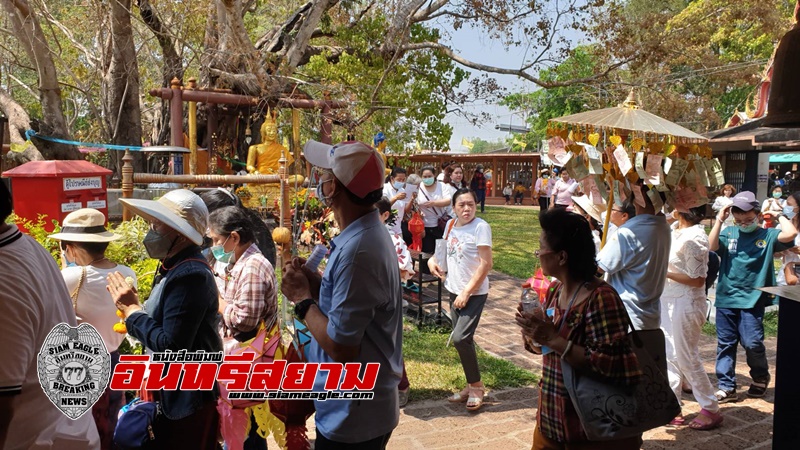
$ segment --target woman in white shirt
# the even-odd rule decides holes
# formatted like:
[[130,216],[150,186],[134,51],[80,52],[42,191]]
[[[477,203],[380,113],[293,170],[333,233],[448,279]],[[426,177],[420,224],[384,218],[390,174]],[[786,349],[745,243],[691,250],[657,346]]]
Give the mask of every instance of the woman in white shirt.
[[425,235],[422,241],[422,251],[425,253],[433,253],[435,249],[435,240],[442,238],[444,232],[438,225],[438,219],[447,213],[447,208],[451,203],[451,197],[447,196],[448,191],[444,184],[435,180],[435,169],[431,166],[424,166],[420,172],[422,183],[420,186],[417,198],[419,209],[422,214],[425,228]]
[[[60,241],[62,253],[62,275],[71,297],[78,324],[88,323],[94,326],[101,336],[108,351],[111,355],[112,371],[119,360],[119,354],[117,350],[125,336],[114,331],[113,327],[119,320],[115,303],[107,289],[107,276],[113,272],[119,272],[128,279],[136,287],[136,274],[131,268],[114,263],[104,256],[110,242],[119,238],[120,236],[105,230],[105,216],[97,209],[83,208],[68,214],[63,220],[61,232],[48,236],[52,239]],[[116,426],[119,410],[125,403],[124,392],[111,390],[107,388],[91,409],[100,437],[102,449],[111,449],[114,430]]]
[[482,406],[485,390],[479,371],[473,338],[488,295],[489,283],[487,276],[493,265],[491,227],[482,219],[476,218],[477,198],[474,192],[468,189],[461,189],[454,194],[453,207],[456,217],[447,222],[446,229],[447,251],[446,274],[434,256],[427,262],[431,273],[441,278],[445,278],[445,288],[450,292],[450,308],[453,320],[452,342],[458,352],[468,385],[463,390],[449,398],[450,402],[459,403],[466,402],[467,410],[476,411]]
[[389,199],[392,209],[397,211],[398,218],[393,225],[392,231],[399,234],[402,234],[402,218],[405,216],[406,210],[410,210],[411,204],[410,200],[404,189],[406,180],[407,173],[405,169],[400,167],[394,167],[390,173],[389,180],[384,186],[383,191],[383,196]]
[[[736,193],[736,189],[730,184],[725,184],[722,188],[722,195],[718,196],[713,203],[712,208],[715,212],[715,213],[719,213],[724,207],[729,205],[733,202],[732,198]],[[732,214],[730,214],[723,224],[723,227],[732,226],[734,225],[734,220]]]
[[[705,206],[693,208],[688,212],[678,212],[678,227],[673,230],[666,284],[661,299],[661,327],[665,335],[669,382],[676,396],[681,399],[682,378],[691,386],[694,397],[702,408],[699,415],[688,424],[691,429],[708,430],[718,427],[723,419],[713,387],[706,373],[700,356],[698,343],[702,327],[706,320],[707,309],[705,287],[708,265],[709,241],[701,222],[705,215]],[[672,425],[684,425],[684,419],[680,415],[672,421]]]
[[[795,240],[795,247],[775,255],[781,257],[782,266],[777,275],[776,280],[778,286],[794,285],[798,285],[798,274],[800,270],[800,234]],[[791,220],[795,227],[800,226],[800,215],[798,215],[800,200],[800,191],[791,194],[786,200],[783,213],[787,219]]]
[[777,185],[772,188],[771,198],[766,198],[762,204],[761,212],[764,217],[764,228],[772,228],[776,226],[778,222],[777,217],[779,214],[783,212],[784,202],[781,198],[782,196],[782,186]]
[[569,174],[565,169],[561,169],[560,178],[555,184],[552,191],[551,207],[556,207],[567,208],[569,211],[573,205],[572,196],[577,190],[579,186],[577,182],[571,179]]

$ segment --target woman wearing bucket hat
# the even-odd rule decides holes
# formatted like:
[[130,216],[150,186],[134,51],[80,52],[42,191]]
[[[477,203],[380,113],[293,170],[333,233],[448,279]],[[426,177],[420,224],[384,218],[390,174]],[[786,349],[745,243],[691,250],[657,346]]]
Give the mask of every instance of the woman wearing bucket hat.
[[[64,218],[60,232],[49,236],[52,239],[60,241],[64,268],[61,272],[70,295],[78,323],[88,323],[94,326],[100,334],[111,357],[112,370],[119,360],[118,348],[125,336],[113,331],[114,324],[118,322],[115,305],[107,289],[106,277],[113,272],[120,272],[123,276],[133,278],[135,287],[136,274],[131,268],[114,263],[104,256],[110,242],[120,237],[106,230],[105,225],[105,216],[96,209],[84,208],[70,213]],[[125,403],[124,392],[107,389],[91,409],[100,436],[102,450],[113,449],[112,439],[119,411]]]
[[[192,351],[221,352],[222,347],[218,329],[218,292],[212,271],[201,254],[200,247],[208,225],[208,210],[200,197],[190,191],[181,189],[168,192],[158,200],[122,199],[123,204],[150,222],[150,229],[143,243],[149,255],[161,261],[150,296],[142,309],[136,291],[127,284],[122,274],[114,273],[108,276],[108,288],[118,308],[125,316],[128,333],[142,342],[149,351],[156,352],[187,350]],[[219,420],[216,408],[216,395],[213,391],[161,390],[158,395],[163,415],[155,422],[156,448],[173,450],[178,448],[215,450]]]

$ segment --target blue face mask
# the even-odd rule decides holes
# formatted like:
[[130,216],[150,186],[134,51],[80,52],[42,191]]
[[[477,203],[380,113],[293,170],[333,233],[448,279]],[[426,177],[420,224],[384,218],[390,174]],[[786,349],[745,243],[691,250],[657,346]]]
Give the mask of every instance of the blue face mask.
[[65,251],[62,251],[63,258],[65,262],[67,267],[75,267],[78,265],[73,261],[69,261],[69,259],[68,259]]
[[234,251],[227,252],[224,250],[224,246],[227,242],[230,237],[230,234],[222,245],[212,246],[210,249],[212,254],[217,261],[223,263],[229,263],[234,254]]
[[791,219],[795,217],[797,213],[795,211],[793,206],[786,205],[783,209],[783,213],[787,219]]
[[740,232],[746,233],[750,233],[754,231],[758,228],[758,224],[756,223],[751,223],[753,224],[745,225],[737,225],[738,228]]
[[426,186],[430,186],[434,184],[435,180],[435,178],[431,177],[429,178],[423,178],[422,181]]
[[405,183],[397,181],[396,180],[393,184],[393,187],[397,190],[403,189],[405,185]]

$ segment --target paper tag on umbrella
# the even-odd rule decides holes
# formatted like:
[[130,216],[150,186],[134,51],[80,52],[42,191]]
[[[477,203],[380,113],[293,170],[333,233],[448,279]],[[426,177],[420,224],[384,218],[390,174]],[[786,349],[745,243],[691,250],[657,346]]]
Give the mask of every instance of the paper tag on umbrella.
[[590,175],[588,169],[586,165],[585,157],[583,153],[582,153],[574,157],[569,160],[565,167],[571,177],[575,180],[580,181],[586,178]]
[[599,175],[594,175],[594,183],[597,188],[600,195],[604,202],[608,202],[608,190],[604,181],[603,177]]
[[635,156],[635,168],[637,173],[640,178],[645,179],[647,178],[647,174],[645,170],[644,160],[644,156],[645,156],[644,152],[637,152]]
[[613,187],[614,201],[618,206],[622,206],[624,199],[622,196],[622,192],[620,183],[618,180],[614,180],[613,183]]
[[696,186],[696,191],[700,201],[702,201],[702,204],[708,203],[708,194],[707,190],[705,186],[702,182],[698,182]]
[[564,140],[559,136],[555,136],[548,141],[548,156],[556,165],[563,166],[569,161],[573,154],[565,150],[566,145]]
[[646,207],[646,203],[642,192],[642,186],[637,184],[632,185],[633,196],[634,194],[635,203],[642,207],[642,208]]
[[[585,179],[581,182],[583,191],[588,194],[592,200],[593,204],[598,205],[604,205],[603,194],[598,184],[597,185],[599,177],[590,176]],[[605,190],[605,186],[603,186],[603,190]]]
[[720,163],[718,158],[715,158],[706,162],[706,166],[708,170],[709,180],[715,183],[714,187],[715,186],[721,186],[725,184],[724,174]]
[[650,154],[647,159],[646,170],[646,174],[645,179],[647,184],[657,186],[661,184],[662,177],[661,176],[661,164],[663,157],[660,155],[656,155]]
[[600,152],[593,146],[586,146],[586,154],[588,158],[589,162],[589,166],[588,170],[590,175],[602,175],[603,173],[602,158]]
[[702,159],[697,159],[694,163],[697,174],[698,179],[698,183],[704,186],[711,186],[712,181],[708,178],[708,170],[706,166],[706,161]]
[[624,176],[632,169],[632,165],[627,153],[624,147],[619,144],[616,149],[613,153],[615,159],[616,159],[621,175]]
[[665,199],[666,197],[665,208],[667,212],[667,213],[671,213],[675,208],[676,203],[675,196],[672,192],[668,191],[669,192],[665,192]]
[[654,208],[654,211],[658,212],[662,209],[663,205],[663,200],[662,202],[661,196],[658,191],[654,190],[648,190],[647,194],[653,204]]
[[684,177],[687,186],[695,186],[697,183],[697,175],[695,170],[691,169],[686,171]]
[[676,186],[680,181],[683,177],[688,166],[688,161],[683,159],[676,159],[672,161],[672,165],[666,177],[665,183],[670,186]]

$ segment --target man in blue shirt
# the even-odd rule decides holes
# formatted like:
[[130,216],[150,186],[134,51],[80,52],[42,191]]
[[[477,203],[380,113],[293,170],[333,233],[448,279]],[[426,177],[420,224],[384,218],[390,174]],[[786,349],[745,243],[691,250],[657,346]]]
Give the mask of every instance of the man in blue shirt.
[[[315,444],[317,450],[342,449],[384,449],[399,420],[398,385],[402,372],[402,293],[399,283],[399,267],[394,246],[374,205],[382,196],[384,165],[379,153],[362,142],[346,142],[333,146],[310,141],[304,148],[304,157],[321,171],[316,196],[332,210],[342,233],[331,242],[331,251],[323,276],[304,267],[304,260],[296,258],[283,266],[282,292],[295,304],[295,315],[306,323],[313,338],[307,358],[309,362],[328,363],[333,362],[380,363],[373,400],[337,400],[315,401],[317,438]],[[323,391],[328,373],[324,371],[315,380],[314,391]]]
[[[772,228],[766,229],[759,227],[760,206],[752,192],[744,191],[733,197],[732,203],[719,211],[709,236],[710,251],[716,251],[720,258],[719,280],[716,291],[716,323],[718,342],[716,369],[719,389],[715,395],[720,403],[737,401],[735,370],[737,347],[740,341],[745,350],[752,383],[747,393],[749,397],[763,397],[770,381],[764,343],[763,318],[765,306],[770,301],[770,295],[756,288],[775,285],[775,278],[773,254],[792,247],[797,231],[790,220],[781,214],[778,218],[781,230]],[[722,227],[729,214],[733,214],[736,226]]]
[[[617,233],[609,239],[597,256],[599,268],[608,274],[608,282],[619,294],[625,305],[632,323],[637,330],[651,330],[660,328],[660,298],[665,285],[671,241],[669,226],[664,215],[656,211],[648,195],[644,194],[645,207],[635,204],[635,216],[620,224]],[[622,206],[612,205],[612,220],[628,214],[633,203],[633,199],[628,199]],[[642,187],[643,192],[647,193],[647,187]]]

